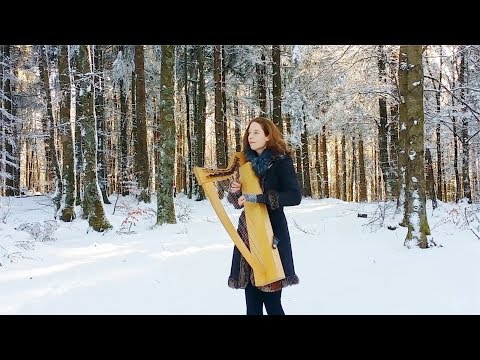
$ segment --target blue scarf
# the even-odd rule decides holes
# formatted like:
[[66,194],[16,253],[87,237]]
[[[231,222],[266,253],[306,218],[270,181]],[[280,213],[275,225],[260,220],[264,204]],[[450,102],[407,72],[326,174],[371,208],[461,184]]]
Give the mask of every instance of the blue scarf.
[[258,156],[257,152],[249,148],[246,153],[246,158],[250,161],[255,172],[259,177],[263,176],[267,170],[274,157],[274,153],[271,149],[266,149]]

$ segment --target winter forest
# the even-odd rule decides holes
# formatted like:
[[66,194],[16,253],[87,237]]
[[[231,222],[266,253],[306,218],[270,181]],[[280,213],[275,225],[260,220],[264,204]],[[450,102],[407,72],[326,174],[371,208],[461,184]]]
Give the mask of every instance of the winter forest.
[[0,199],[47,194],[53,203],[52,220],[70,222],[77,218],[85,219],[94,231],[103,232],[112,228],[105,214],[104,204],[128,195],[144,203],[157,202],[156,225],[173,224],[178,220],[173,198],[182,192],[188,199],[204,200],[205,196],[193,173],[194,166],[225,168],[232,153],[241,150],[242,135],[250,119],[265,115],[277,125],[295,154],[294,161],[304,196],[315,199],[334,198],[349,202],[396,202],[396,211],[403,219],[396,225],[408,228],[404,246],[428,248],[430,229],[426,209],[427,201],[435,208],[439,202],[475,204],[480,200],[480,111],[480,46],[458,45],[302,45],[0,45]]

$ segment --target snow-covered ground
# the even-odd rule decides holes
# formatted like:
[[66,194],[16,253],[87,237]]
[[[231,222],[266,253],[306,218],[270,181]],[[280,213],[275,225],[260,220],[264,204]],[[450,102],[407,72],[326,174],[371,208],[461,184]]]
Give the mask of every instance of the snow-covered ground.
[[[227,287],[233,243],[216,216],[208,200],[197,202],[179,194],[175,199],[178,224],[155,226],[156,203],[138,205],[132,197],[119,198],[115,208],[116,195],[110,198],[112,204],[104,206],[113,229],[103,234],[88,229],[87,221],[78,218],[69,224],[53,220],[52,202],[45,196],[18,198],[0,198],[0,314],[245,314],[244,290],[233,290]],[[299,206],[285,208],[290,229],[296,270],[301,284],[284,289],[282,299],[286,314],[480,314],[480,238],[479,205],[441,203],[435,211],[428,207],[428,218],[435,245],[428,249],[409,249],[403,246],[407,229],[400,227],[393,231],[387,229],[388,225],[397,224],[401,214],[393,218],[394,205],[348,203],[334,199],[317,200],[304,198]],[[233,223],[237,224],[240,211],[228,204],[227,209]],[[358,218],[357,213],[368,213],[368,218]]]

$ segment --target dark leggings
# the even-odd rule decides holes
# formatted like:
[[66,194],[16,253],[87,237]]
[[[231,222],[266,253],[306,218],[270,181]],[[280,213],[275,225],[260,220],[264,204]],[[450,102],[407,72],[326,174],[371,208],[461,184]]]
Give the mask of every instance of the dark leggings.
[[254,286],[250,282],[245,289],[245,295],[247,310],[247,315],[263,315],[263,306],[264,304],[268,315],[285,315],[281,303],[281,295],[282,291],[281,289],[277,291],[273,292],[264,292]]

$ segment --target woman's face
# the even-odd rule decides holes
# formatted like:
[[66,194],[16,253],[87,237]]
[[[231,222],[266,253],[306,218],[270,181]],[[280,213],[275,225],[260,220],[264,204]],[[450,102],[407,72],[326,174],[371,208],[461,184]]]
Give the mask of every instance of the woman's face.
[[252,122],[249,127],[248,134],[248,141],[251,149],[255,151],[260,155],[266,147],[266,144],[269,139],[269,137],[265,135],[264,131],[261,125],[256,122]]

